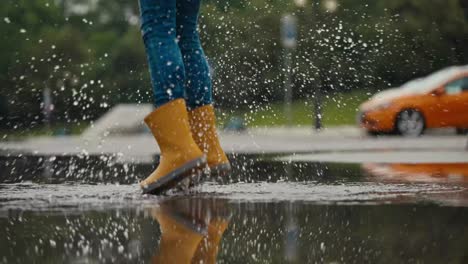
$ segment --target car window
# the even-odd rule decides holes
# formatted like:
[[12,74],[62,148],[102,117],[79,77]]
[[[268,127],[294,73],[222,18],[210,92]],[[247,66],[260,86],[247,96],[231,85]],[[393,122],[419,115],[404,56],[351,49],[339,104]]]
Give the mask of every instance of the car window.
[[460,79],[447,84],[445,89],[447,94],[458,94],[462,92],[463,91],[467,91],[468,93],[468,77],[466,77],[461,79]]

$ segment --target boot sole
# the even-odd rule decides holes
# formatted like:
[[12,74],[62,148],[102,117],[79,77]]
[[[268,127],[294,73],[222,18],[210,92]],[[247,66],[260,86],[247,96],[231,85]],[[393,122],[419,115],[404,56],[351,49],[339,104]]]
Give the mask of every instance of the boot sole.
[[158,195],[174,187],[178,183],[187,177],[189,177],[195,174],[204,168],[206,165],[207,160],[205,156],[193,160],[186,163],[180,167],[174,170],[165,176],[162,177],[155,182],[150,184],[143,188],[143,194],[147,194]]

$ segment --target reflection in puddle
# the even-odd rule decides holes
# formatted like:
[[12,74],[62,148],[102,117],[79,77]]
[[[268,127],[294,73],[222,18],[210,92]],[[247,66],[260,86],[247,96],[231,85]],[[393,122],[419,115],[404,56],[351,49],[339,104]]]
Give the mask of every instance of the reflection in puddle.
[[416,263],[466,263],[468,239],[467,233],[468,207],[446,207],[424,204],[388,205],[321,205],[297,202],[263,203],[233,203],[226,200],[211,198],[204,199],[176,198],[182,201],[156,203],[147,208],[105,209],[96,210],[39,212],[12,210],[0,214],[0,263],[148,263],[152,261],[158,263],[198,263],[202,260],[206,263],[250,263],[389,263],[407,263],[409,259]]
[[178,199],[165,201],[159,207],[151,209],[151,215],[159,224],[161,231],[161,236],[158,249],[152,259],[153,263],[183,264],[186,263],[204,263],[208,264],[215,263],[222,237],[229,224],[230,214],[226,207],[226,202],[222,200],[208,199],[203,200],[195,198],[196,199]]
[[381,180],[412,182],[451,182],[468,183],[468,163],[450,163],[446,164],[442,163],[438,164],[385,164],[369,163],[367,164],[363,164],[363,169],[371,175]]

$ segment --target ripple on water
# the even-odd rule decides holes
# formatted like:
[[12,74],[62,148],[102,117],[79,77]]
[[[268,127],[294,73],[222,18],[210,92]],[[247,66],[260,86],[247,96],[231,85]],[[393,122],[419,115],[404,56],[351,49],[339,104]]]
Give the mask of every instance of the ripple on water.
[[10,184],[0,184],[0,210],[18,209],[31,210],[40,210],[82,208],[106,209],[117,207],[154,206],[159,200],[164,198],[183,195],[204,196],[210,196],[228,199],[234,202],[279,202],[284,201],[326,203],[372,203],[377,204],[393,202],[418,202],[423,196],[426,201],[430,197],[442,194],[451,194],[463,192],[467,189],[459,186],[421,183],[416,184],[363,182],[355,183],[329,184],[321,184],[313,182],[260,182],[258,183],[236,183],[224,185],[213,183],[206,183],[188,193],[176,193],[170,196],[153,196],[141,195],[138,185],[127,185],[101,184],[93,185],[72,183],[68,184],[42,184],[32,183]]
[[418,184],[388,183],[363,182],[355,183],[331,184],[305,183],[295,182],[280,182],[274,183],[263,182],[259,183],[240,183],[227,185],[205,184],[201,187],[202,192],[221,196],[232,200],[251,201],[259,202],[264,201],[295,201],[331,203],[341,202],[345,203],[350,202],[372,202],[379,203],[391,201],[399,197],[416,197],[420,195],[425,195],[460,192],[466,189],[457,186],[434,184]]

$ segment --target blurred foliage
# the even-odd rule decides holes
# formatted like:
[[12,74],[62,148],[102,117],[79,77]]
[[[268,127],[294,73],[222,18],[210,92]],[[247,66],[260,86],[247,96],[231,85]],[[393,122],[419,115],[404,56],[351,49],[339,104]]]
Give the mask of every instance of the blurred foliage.
[[[429,3],[425,0],[354,0],[340,1],[335,13],[325,10],[323,1],[309,1],[305,7],[296,7],[293,1],[266,0],[205,0],[203,4],[200,29],[204,46],[214,72],[215,99],[221,107],[234,109],[260,105],[280,100],[283,95],[283,51],[279,37],[281,17],[286,13],[295,14],[299,22],[299,43],[294,53],[293,74],[295,99],[309,100],[319,88],[327,94],[357,90],[372,92],[390,87],[450,65],[468,63],[468,11],[464,0],[434,0]],[[95,119],[117,103],[151,103],[151,88],[143,45],[139,30],[138,1],[72,0],[5,0],[0,11],[0,88],[0,126],[19,128],[40,125],[43,119],[41,111],[42,92],[45,87],[51,88],[55,107],[54,122],[75,124]]]
[[[359,105],[370,97],[370,93],[367,93],[360,90],[350,92],[331,94],[326,95],[323,99],[323,123],[324,127],[338,126],[343,125],[354,125],[356,122],[356,117]],[[248,127],[284,126],[288,125],[288,121],[284,111],[284,105],[281,101],[256,107],[237,109],[224,109],[218,111],[218,126],[224,127],[235,118],[241,118]],[[292,104],[291,109],[293,118],[292,123],[297,126],[312,126],[314,118],[314,110],[313,100],[307,98],[295,100]]]

